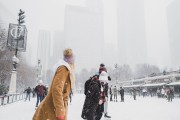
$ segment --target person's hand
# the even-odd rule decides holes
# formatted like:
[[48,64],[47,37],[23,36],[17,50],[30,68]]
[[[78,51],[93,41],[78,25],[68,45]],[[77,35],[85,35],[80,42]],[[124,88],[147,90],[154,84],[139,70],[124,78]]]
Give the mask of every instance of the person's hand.
[[64,120],[64,116],[58,116],[57,119],[60,120]]

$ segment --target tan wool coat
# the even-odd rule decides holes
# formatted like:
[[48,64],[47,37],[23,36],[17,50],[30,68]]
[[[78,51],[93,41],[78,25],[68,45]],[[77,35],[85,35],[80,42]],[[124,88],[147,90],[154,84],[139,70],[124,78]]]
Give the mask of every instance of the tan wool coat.
[[52,81],[48,94],[41,103],[37,109],[33,117],[33,120],[57,120],[56,116],[65,116],[65,120],[67,120],[68,102],[68,100],[71,89],[70,71],[64,66],[60,66],[56,71],[56,72]]

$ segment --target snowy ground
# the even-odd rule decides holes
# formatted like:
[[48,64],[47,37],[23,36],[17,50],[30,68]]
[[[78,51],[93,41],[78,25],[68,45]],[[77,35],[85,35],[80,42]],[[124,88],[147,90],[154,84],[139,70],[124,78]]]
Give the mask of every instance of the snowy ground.
[[[148,98],[137,97],[137,100],[135,101],[129,96],[125,96],[125,101],[124,103],[118,102],[110,102],[109,105],[109,115],[113,116],[112,117],[112,120],[180,120],[180,111],[179,113],[180,99],[178,98],[174,99],[172,103],[167,101],[166,99],[159,99],[155,97],[154,98],[146,97]],[[0,120],[32,120],[32,117],[35,111],[35,107],[36,99],[33,99],[29,102],[28,100],[27,102],[21,101],[7,105],[3,106],[0,106]],[[81,116],[81,113],[83,105],[84,99],[84,95],[76,94],[73,97],[72,105],[71,103],[69,106],[69,119],[67,120],[82,120],[80,116]],[[104,118],[101,119],[104,120]]]

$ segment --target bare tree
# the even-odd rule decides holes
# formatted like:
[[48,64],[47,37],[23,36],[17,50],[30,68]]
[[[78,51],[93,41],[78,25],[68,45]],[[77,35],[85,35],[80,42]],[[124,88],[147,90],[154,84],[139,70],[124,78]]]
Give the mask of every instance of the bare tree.
[[[14,51],[9,51],[11,50],[6,49],[7,35],[7,30],[2,28],[0,24],[0,84],[3,85],[8,88],[10,83],[11,76],[11,72],[13,67],[12,62],[12,58],[14,54]],[[22,91],[26,86],[34,86],[36,82],[35,75],[34,71],[35,71],[33,67],[29,66],[27,62],[25,60],[23,56],[23,54],[18,54],[18,58],[20,61],[20,62],[17,66],[17,89],[18,91]]]
[[3,51],[6,49],[6,45],[7,37],[6,29],[3,29],[0,25],[0,50]]
[[18,57],[20,60],[20,62],[17,67],[17,89],[19,92],[23,92],[25,88],[29,86],[30,87],[35,87],[36,83],[36,74],[35,67],[29,66],[22,54],[21,53]]
[[119,77],[118,77],[120,81],[128,80],[132,78],[133,77],[133,73],[132,70],[129,65],[125,64],[123,65],[118,68],[118,73]]
[[160,73],[160,69],[156,66],[155,65],[143,64],[138,64],[135,69],[134,76],[137,78],[144,77],[148,76],[152,74],[156,74]]

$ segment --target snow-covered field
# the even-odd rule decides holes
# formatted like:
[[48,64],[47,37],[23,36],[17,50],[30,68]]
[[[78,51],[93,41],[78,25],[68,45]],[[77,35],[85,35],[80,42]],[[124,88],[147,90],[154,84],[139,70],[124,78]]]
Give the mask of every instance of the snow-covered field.
[[[180,120],[180,100],[179,98],[173,99],[173,102],[169,102],[168,103],[166,99],[159,99],[155,97],[152,98],[148,97],[147,98],[137,97],[137,98],[136,102],[132,97],[131,99],[129,95],[125,96],[125,101],[124,103],[118,102],[110,102],[109,105],[109,116],[110,114],[112,116],[112,120]],[[7,105],[3,106],[0,106],[0,120],[32,120],[32,117],[35,111],[35,106],[36,100],[35,98],[30,101],[23,102],[25,101],[21,101]],[[69,119],[67,120],[82,120],[81,117],[81,113],[84,101],[84,95],[82,94],[74,94],[72,104],[69,104]],[[104,120],[104,118],[101,119]]]

